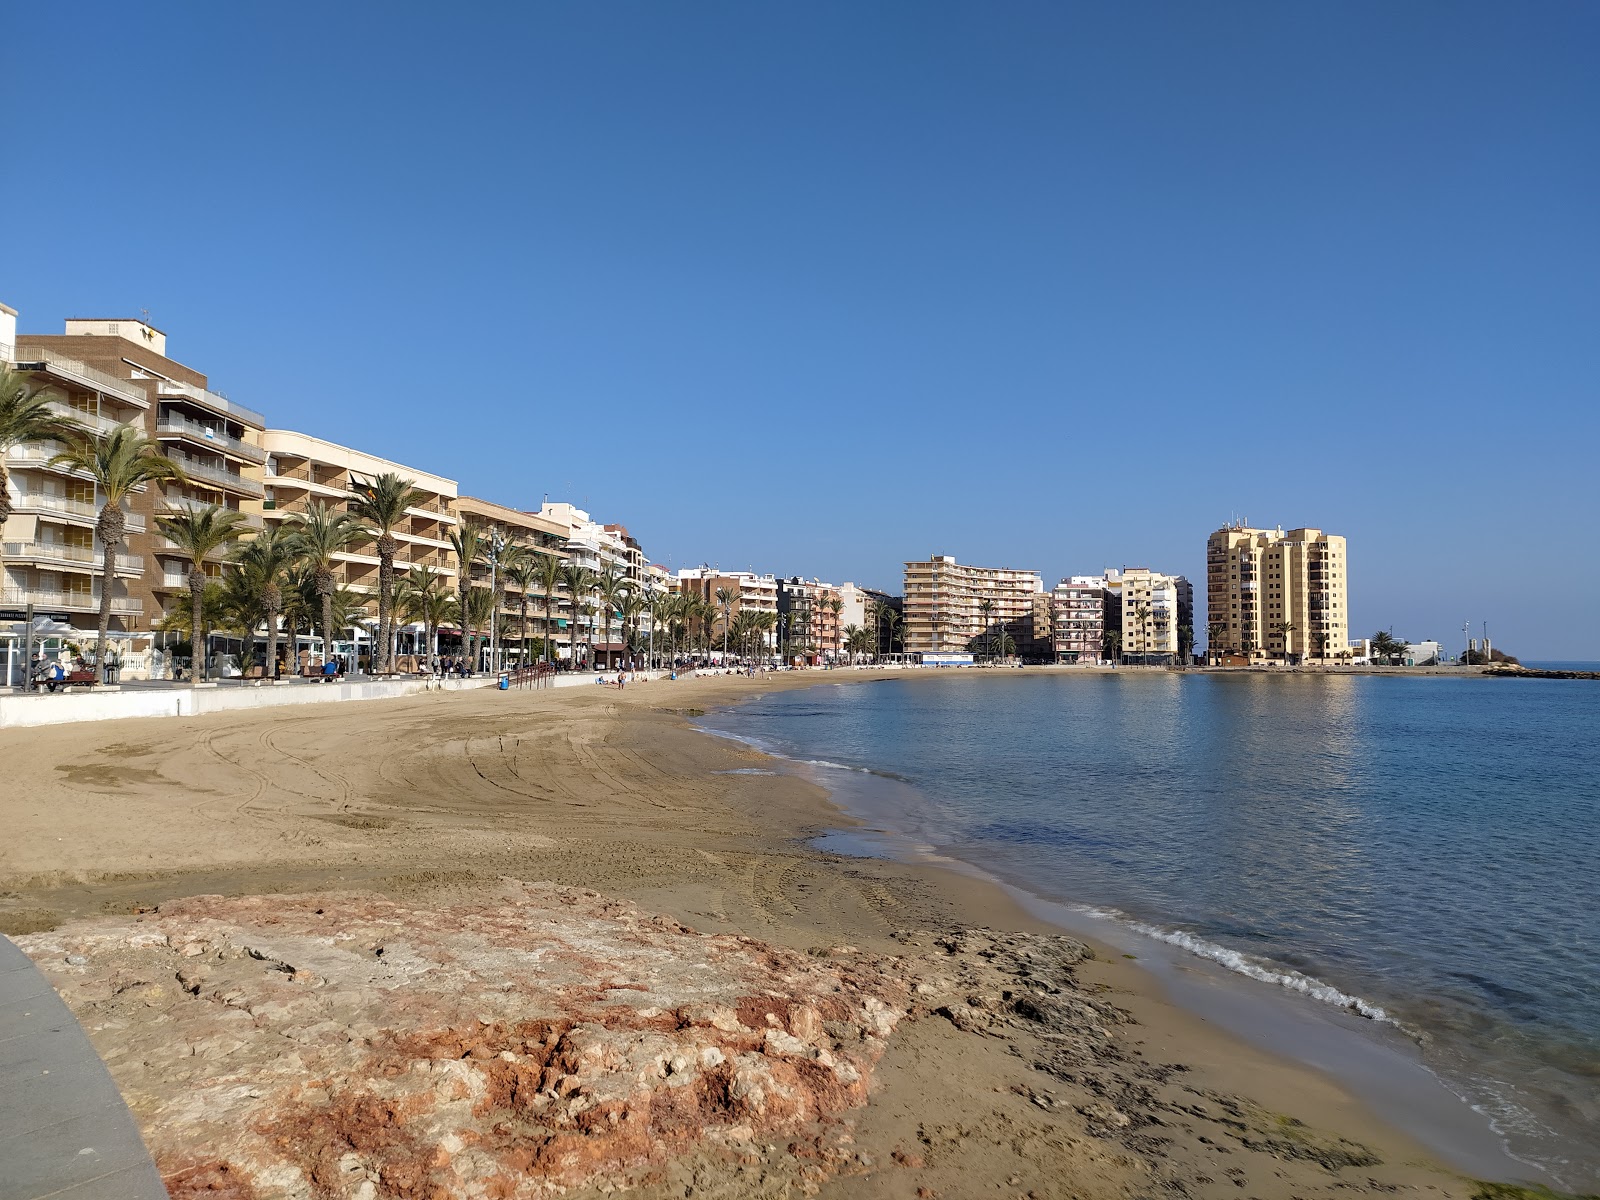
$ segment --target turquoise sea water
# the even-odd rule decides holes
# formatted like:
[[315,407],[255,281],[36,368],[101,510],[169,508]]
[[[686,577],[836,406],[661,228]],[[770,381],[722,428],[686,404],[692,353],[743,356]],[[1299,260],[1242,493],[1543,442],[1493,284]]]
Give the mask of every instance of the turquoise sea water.
[[1512,1154],[1542,1167],[1567,1188],[1595,1190],[1600,1168],[1600,683],[1479,678],[1181,674],[1160,672],[955,673],[939,676],[777,693],[710,718],[713,727],[804,762],[898,778],[892,810],[872,812],[874,820],[1046,898],[1065,902],[1284,990],[1291,1003],[1341,1005],[1416,1038],[1426,1064],[1490,1120]]

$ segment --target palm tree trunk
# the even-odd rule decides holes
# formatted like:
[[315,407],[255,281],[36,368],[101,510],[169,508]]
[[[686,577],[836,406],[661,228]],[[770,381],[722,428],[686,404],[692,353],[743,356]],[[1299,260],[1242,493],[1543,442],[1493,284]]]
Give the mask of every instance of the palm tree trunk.
[[318,583],[318,590],[321,595],[324,643],[323,650],[324,667],[332,659],[334,651],[333,640],[333,594],[331,577],[325,591],[322,580],[319,576]]
[[108,542],[103,544],[102,584],[97,627],[96,668],[101,671],[106,658],[108,644],[108,635],[111,609],[115,562],[115,546]]
[[525,668],[527,664],[528,636],[528,602],[526,592],[523,592],[520,604],[520,620],[521,626],[520,649],[518,667]]
[[203,631],[205,575],[203,568],[197,561],[189,574],[189,582],[191,593],[191,616],[192,678],[203,683],[207,677],[205,661],[205,640]]
[[389,539],[386,534],[378,543],[380,566],[378,608],[378,645],[375,649],[374,670],[379,673],[387,673],[390,668],[391,595],[393,588],[394,562],[394,548],[385,544]]
[[278,634],[278,606],[270,603],[267,607],[266,620],[267,629],[265,662],[263,672],[263,680],[275,677]]
[[544,659],[547,664],[551,661],[552,647],[552,614],[551,597],[547,594],[544,598],[545,602],[544,607],[545,626],[544,635]]

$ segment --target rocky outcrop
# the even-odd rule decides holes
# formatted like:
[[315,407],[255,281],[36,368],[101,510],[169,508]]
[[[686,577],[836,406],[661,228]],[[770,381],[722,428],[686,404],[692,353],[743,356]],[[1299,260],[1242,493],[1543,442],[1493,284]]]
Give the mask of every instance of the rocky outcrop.
[[902,975],[853,954],[798,954],[737,936],[708,936],[585,891],[509,882],[486,902],[422,909],[367,896],[199,897],[135,917],[86,923],[21,940],[76,1012],[121,1085],[176,1199],[282,1196],[347,1200],[534,1197],[597,1181],[622,1187],[648,1179],[675,1157],[724,1155],[732,1165],[769,1158],[777,1146],[797,1184],[818,1180],[849,1158],[839,1115],[865,1101],[873,1067],[912,1000]]

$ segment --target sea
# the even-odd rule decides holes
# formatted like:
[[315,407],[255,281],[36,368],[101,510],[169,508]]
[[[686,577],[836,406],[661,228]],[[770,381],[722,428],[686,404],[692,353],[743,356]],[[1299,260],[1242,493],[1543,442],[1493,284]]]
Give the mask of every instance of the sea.
[[[778,691],[703,719],[708,730],[758,745],[826,786],[861,825],[826,833],[818,843],[834,851],[942,860],[985,874],[1142,958],[1229,976],[1237,1012],[1280,1012],[1234,1021],[1237,1031],[1289,1029],[1271,1048],[1303,1056],[1395,1109],[1392,1115],[1466,1167],[1589,1193],[1600,1177],[1600,681],[1313,674],[951,670],[928,676]],[[1430,1103],[1410,1103],[1401,1070],[1420,1071],[1458,1113],[1426,1116]],[[1468,1153],[1474,1137],[1497,1143],[1501,1164]],[[1355,1079],[1364,1056],[1390,1065]],[[1561,669],[1600,670],[1600,663],[1560,663]]]

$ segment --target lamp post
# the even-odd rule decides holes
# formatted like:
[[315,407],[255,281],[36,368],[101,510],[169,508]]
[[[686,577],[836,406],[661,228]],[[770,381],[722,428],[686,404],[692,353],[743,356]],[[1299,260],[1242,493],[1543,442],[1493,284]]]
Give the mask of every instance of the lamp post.
[[499,613],[496,595],[498,561],[505,544],[505,540],[498,527],[490,527],[490,563],[491,567],[490,582],[491,610],[489,621],[490,625],[490,641],[488,670],[492,674],[498,670],[499,633]]

